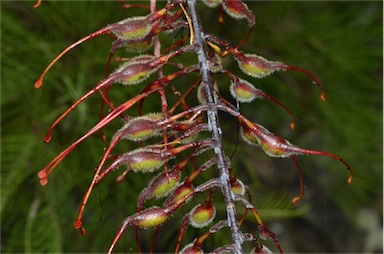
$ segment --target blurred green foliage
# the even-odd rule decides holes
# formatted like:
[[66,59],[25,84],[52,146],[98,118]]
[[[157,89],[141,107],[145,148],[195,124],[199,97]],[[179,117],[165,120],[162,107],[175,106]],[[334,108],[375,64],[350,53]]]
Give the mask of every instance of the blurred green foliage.
[[[243,50],[309,70],[325,84],[327,95],[326,103],[319,100],[320,91],[305,75],[292,72],[279,73],[262,80],[246,78],[261,89],[285,103],[299,119],[295,131],[289,129],[289,118],[283,110],[265,101],[241,106],[242,112],[248,117],[299,146],[332,152],[344,158],[355,169],[355,177],[351,188],[345,183],[348,173],[340,162],[327,158],[300,157],[307,194],[294,208],[290,207],[290,201],[299,191],[296,169],[291,161],[267,158],[262,151],[247,146],[234,135],[236,124],[230,119],[222,120],[228,155],[238,147],[232,160],[237,174],[251,189],[255,206],[280,239],[287,252],[351,252],[382,251],[382,247],[366,250],[369,232],[355,224],[361,209],[369,209],[375,217],[382,218],[382,104],[382,8],[382,1],[346,2],[307,2],[273,1],[268,2],[248,2],[256,17],[257,22],[250,40],[243,46]],[[67,46],[82,37],[106,25],[128,17],[146,14],[146,10],[136,9],[122,10],[118,2],[104,1],[44,1],[40,8],[32,9],[33,2],[1,1],[1,253],[66,252],[105,252],[123,219],[134,212],[137,195],[151,177],[143,175],[129,175],[124,184],[115,185],[112,179],[98,186],[87,207],[84,220],[88,235],[84,238],[72,228],[81,198],[89,183],[105,146],[98,135],[94,135],[72,152],[55,170],[47,187],[39,186],[37,172],[60,152],[98,122],[100,97],[93,96],[83,103],[57,127],[49,144],[43,144],[42,139],[50,123],[83,94],[103,78],[111,40],[106,36],[90,40],[69,53],[49,72],[41,90],[34,90],[33,84],[47,64]],[[200,6],[205,31],[217,34],[235,44],[247,33],[246,21],[235,21],[225,15],[223,25],[214,25],[221,11]],[[159,236],[158,251],[170,251],[167,246],[172,246],[178,233],[175,223],[180,223],[177,216],[164,225],[169,234]],[[111,91],[111,98],[122,101],[138,92],[136,88],[116,86]],[[117,250],[121,252],[136,252],[133,232],[131,228]],[[104,130],[109,138],[121,124],[118,119]],[[231,58],[223,62],[229,69],[238,70]],[[148,111],[158,109],[158,101],[147,102]],[[229,95],[224,80],[219,84],[225,96]],[[205,231],[189,229],[190,238]],[[215,199],[219,212],[222,208],[219,194]],[[150,239],[153,232],[143,233],[142,239]],[[176,40],[173,35],[167,35],[169,44]],[[224,241],[225,237],[214,236],[215,241]],[[127,56],[123,50],[116,55]]]

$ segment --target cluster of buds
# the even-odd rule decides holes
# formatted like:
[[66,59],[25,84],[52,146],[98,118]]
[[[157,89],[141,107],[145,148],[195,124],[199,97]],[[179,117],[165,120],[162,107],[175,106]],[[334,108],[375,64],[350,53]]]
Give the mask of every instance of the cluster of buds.
[[[126,175],[140,172],[153,176],[151,181],[138,196],[135,214],[125,217],[109,249],[110,254],[128,227],[135,227],[138,252],[141,252],[139,237],[140,229],[158,228],[198,193],[206,193],[206,198],[204,202],[191,207],[189,212],[182,219],[175,253],[202,253],[205,239],[227,227],[231,228],[233,242],[212,248],[214,253],[229,252],[241,253],[245,242],[252,244],[252,253],[271,253],[259,240],[272,239],[278,251],[282,251],[276,235],[268,230],[251,202],[250,188],[235,176],[230,161],[223,149],[218,112],[224,112],[238,121],[242,138],[248,144],[261,147],[268,156],[293,159],[299,172],[300,194],[291,200],[294,205],[304,194],[302,175],[296,155],[321,155],[340,160],[350,172],[347,182],[352,184],[352,168],[340,157],[331,153],[301,148],[272,133],[264,127],[249,120],[237,107],[238,103],[250,103],[257,99],[266,99],[283,108],[292,118],[291,129],[295,128],[296,118],[284,104],[255,87],[254,82],[238,76],[222,65],[222,59],[231,54],[246,77],[260,79],[278,71],[291,70],[303,73],[322,89],[320,97],[325,100],[324,86],[308,71],[276,61],[271,61],[257,55],[243,52],[239,48],[247,41],[255,24],[255,17],[242,0],[203,0],[204,4],[210,8],[221,7],[231,18],[246,19],[249,26],[249,33],[236,47],[212,34],[205,34],[197,14],[196,0],[168,0],[160,10],[155,8],[146,16],[128,18],[100,29],[74,43],[57,56],[47,67],[35,84],[35,88],[41,88],[46,74],[57,61],[76,46],[94,37],[108,34],[114,38],[106,67],[108,72],[111,60],[117,49],[124,48],[139,55],[131,58],[119,58],[123,63],[73,104],[52,124],[44,138],[44,142],[50,142],[53,129],[75,108],[93,94],[99,92],[102,99],[102,106],[106,105],[111,109],[91,129],[62,152],[38,173],[42,186],[48,184],[48,178],[58,164],[80,143],[119,117],[124,125],[110,138],[110,142],[101,159],[81,203],[74,227],[84,234],[83,215],[86,211],[86,205],[96,185],[101,184],[102,180],[123,168],[122,172],[116,176],[116,182],[124,185]],[[188,225],[199,228],[207,227],[215,221],[216,209],[213,200],[215,193],[221,191],[227,208],[227,219],[218,221],[204,233],[182,247],[184,234]],[[142,91],[122,104],[115,106],[108,92],[116,82],[126,86],[142,85]],[[189,41],[184,38],[163,51],[155,46],[153,55],[148,53],[154,44],[160,45],[158,34],[184,28],[189,28]],[[160,98],[159,112],[141,114],[145,99],[152,94],[158,94]],[[241,226],[250,211],[253,215],[259,229],[254,232],[243,232]],[[198,63],[186,67],[177,60],[177,56],[194,53],[198,56]],[[131,142],[135,148],[122,154],[113,154],[113,150],[121,142]],[[196,177],[208,170],[216,176],[204,182],[197,183]],[[164,199],[161,206],[144,207],[149,199]],[[221,95],[223,89],[229,89],[235,103],[230,102]],[[215,80],[217,75],[228,77],[228,85],[218,84]],[[235,206],[243,206],[246,210],[240,219]],[[175,87],[174,79],[183,79],[184,87]],[[174,66],[177,70],[171,71],[165,72],[164,65]],[[177,96],[177,101],[171,106],[169,96]],[[132,110],[133,105],[139,105],[139,113]],[[172,87],[173,94],[167,93],[166,87]],[[195,101],[193,97],[197,97],[198,105],[190,104]],[[39,0],[34,7],[41,5]]]

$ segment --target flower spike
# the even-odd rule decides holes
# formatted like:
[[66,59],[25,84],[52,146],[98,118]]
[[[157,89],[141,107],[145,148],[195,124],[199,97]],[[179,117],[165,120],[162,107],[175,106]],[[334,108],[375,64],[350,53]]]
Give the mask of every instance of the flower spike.
[[[231,234],[233,241],[209,249],[214,253],[232,252],[239,253],[249,250],[253,253],[273,253],[262,244],[264,240],[273,240],[278,252],[282,252],[277,236],[267,228],[257,210],[252,204],[252,197],[248,186],[237,178],[232,159],[235,149],[229,158],[224,143],[225,134],[222,128],[223,115],[234,117],[244,142],[258,146],[269,156],[277,158],[291,158],[298,171],[300,192],[291,199],[292,206],[304,196],[303,174],[296,156],[301,155],[320,155],[339,160],[349,171],[348,184],[352,183],[353,171],[349,164],[340,157],[331,153],[301,148],[274,134],[264,127],[247,119],[240,110],[239,103],[248,103],[258,99],[265,99],[282,107],[291,117],[291,129],[295,128],[296,118],[289,108],[278,100],[255,87],[252,83],[241,78],[225,67],[224,57],[230,54],[242,72],[254,78],[262,79],[278,71],[292,71],[301,72],[311,79],[312,83],[320,87],[322,101],[326,98],[323,84],[306,70],[277,61],[271,61],[255,54],[247,53],[240,50],[252,34],[256,19],[244,0],[201,0],[168,0],[159,8],[159,1],[150,0],[150,5],[132,4],[127,0],[118,0],[123,8],[145,7],[148,14],[128,18],[106,26],[87,35],[67,47],[50,62],[34,85],[36,89],[41,88],[46,74],[69,51],[95,37],[107,35],[112,39],[104,75],[98,83],[83,94],[52,123],[43,139],[49,143],[54,128],[72,111],[95,93],[100,93],[101,99],[99,120],[92,128],[65,149],[38,172],[41,186],[47,185],[49,176],[60,162],[83,141],[99,130],[105,143],[107,137],[101,130],[117,118],[121,118],[123,124],[110,139],[110,144],[106,146],[80,204],[73,225],[83,235],[87,234],[83,224],[86,207],[93,191],[105,177],[115,177],[117,185],[136,173],[146,173],[151,179],[137,197],[135,213],[125,216],[107,252],[112,253],[117,243],[128,228],[133,227],[138,253],[142,252],[140,244],[139,229],[153,229],[152,243],[147,243],[146,251],[154,252],[155,240],[162,225],[178,210],[183,213],[174,253],[203,253],[206,239],[217,232]],[[223,24],[225,11],[232,18],[248,21],[248,31],[243,39],[235,45],[214,35],[207,34],[201,24],[197,7],[199,3],[212,8],[220,5],[219,23]],[[189,225],[198,228],[208,226],[215,219],[215,224],[182,248],[183,236]],[[222,221],[216,221],[216,210],[212,198],[214,191],[220,191],[225,204],[218,217],[227,216]],[[221,91],[221,80],[218,76],[223,74],[230,83],[230,93],[234,99],[228,101]],[[121,104],[114,103],[112,89],[129,90],[125,96],[132,96]],[[203,192],[207,194],[205,201],[193,204],[190,208],[178,209]],[[253,214],[254,227],[244,227],[244,221]],[[128,56],[115,57],[115,53],[123,48],[128,52]],[[150,107],[143,108],[149,98],[158,101]],[[111,71],[112,60],[121,63],[115,70]],[[175,36],[169,45],[162,39]],[[125,145],[119,153],[115,154],[117,145]],[[34,0],[34,9],[44,0]],[[141,53],[153,46],[153,53]],[[140,91],[130,87],[143,84]],[[162,205],[146,207],[155,202]],[[125,87],[114,87],[117,82]],[[146,98],[154,92],[157,96]],[[119,167],[124,168],[119,172],[115,172]],[[202,173],[212,168],[213,172]],[[105,114],[105,106],[109,107]]]

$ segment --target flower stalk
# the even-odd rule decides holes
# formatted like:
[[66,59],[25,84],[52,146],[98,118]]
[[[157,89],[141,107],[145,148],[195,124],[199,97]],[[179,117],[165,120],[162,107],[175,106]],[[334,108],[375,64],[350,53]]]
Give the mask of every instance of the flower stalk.
[[[229,165],[226,165],[225,154],[222,145],[222,132],[219,121],[218,112],[218,107],[212,106],[207,112],[208,125],[213,139],[215,143],[214,147],[214,151],[217,158],[217,167],[219,171],[219,175],[220,183],[226,206],[228,225],[231,229],[232,239],[235,246],[234,253],[243,253],[242,246],[243,242],[240,231],[238,227],[233,193],[231,189],[229,173]],[[201,23],[196,8],[196,0],[188,0],[188,5],[191,17],[191,23],[194,35],[195,52],[197,53],[200,65],[201,81],[204,86],[205,93],[207,102],[214,105],[219,99],[214,97],[213,89],[213,82],[211,78],[209,69],[207,65],[208,60],[204,48],[204,34],[201,27]]]
[[[305,193],[301,170],[296,155],[312,155],[325,156],[341,161],[350,173],[347,182],[352,183],[353,171],[349,164],[339,156],[331,153],[298,147],[259,124],[253,122],[240,112],[239,103],[250,103],[257,99],[266,99],[283,108],[292,118],[290,129],[294,130],[296,119],[292,111],[278,100],[258,89],[250,82],[232,72],[222,65],[222,59],[231,54],[237,62],[240,70],[249,77],[261,79],[282,70],[291,70],[303,73],[321,88],[321,99],[325,100],[324,85],[306,70],[276,61],[270,61],[258,55],[242,52],[239,48],[248,40],[255,24],[255,17],[242,0],[205,0],[201,2],[211,8],[219,6],[233,19],[247,19],[249,30],[245,38],[235,47],[225,40],[204,32],[197,7],[197,0],[168,0],[163,8],[157,8],[157,0],[150,0],[150,13],[140,17],[131,17],[100,29],[84,37],[65,49],[49,64],[35,84],[36,89],[42,88],[43,79],[52,66],[69,51],[88,40],[101,35],[112,35],[113,39],[106,67],[106,76],[55,120],[44,137],[44,142],[49,142],[54,129],[69,113],[95,93],[99,92],[102,98],[99,122],[57,156],[38,173],[41,185],[47,185],[49,177],[58,164],[83,141],[119,117],[123,124],[112,137],[102,156],[80,204],[74,227],[85,235],[83,220],[86,206],[96,186],[103,183],[123,166],[124,170],[117,175],[115,183],[126,184],[126,175],[141,173],[153,175],[148,185],[142,189],[135,203],[137,212],[124,219],[107,252],[112,252],[126,230],[134,226],[137,251],[141,253],[139,230],[155,229],[150,252],[154,250],[155,240],[161,226],[198,193],[205,193],[207,197],[204,203],[192,206],[183,218],[174,253],[200,253],[204,251],[202,244],[209,237],[226,227],[230,229],[230,241],[211,248],[215,252],[245,253],[246,242],[251,244],[255,253],[271,253],[259,240],[273,240],[278,251],[282,252],[277,236],[266,227],[252,202],[250,188],[235,175],[229,158],[225,153],[219,112],[234,117],[244,142],[263,150],[267,156],[292,159],[299,173],[300,193],[291,200],[292,204],[297,203]],[[225,219],[208,228],[206,233],[195,237],[193,241],[182,246],[187,225],[205,228],[214,221],[218,212],[213,201],[214,192],[220,190],[225,204]],[[128,88],[132,86],[143,86],[140,92],[123,103],[116,106],[108,95],[109,89],[118,89],[114,83],[120,83]],[[188,27],[189,36],[162,50],[162,41],[158,35]],[[119,47],[138,54],[132,58],[118,57],[122,65],[109,74],[109,67],[113,55]],[[145,102],[150,95],[159,97],[158,112],[143,113]],[[246,232],[240,227],[250,213],[258,226],[254,232]],[[223,84],[217,81],[216,76],[223,74],[230,80],[225,84],[236,103],[224,97],[222,92]],[[116,146],[124,142],[133,143],[134,147],[120,154],[113,154]],[[197,62],[187,66],[178,58],[187,54],[196,54]],[[215,176],[197,184],[199,176],[209,170],[218,172]],[[144,204],[151,199],[158,199],[162,204],[149,207]],[[142,8],[142,5],[123,4],[121,8]],[[174,79],[182,79],[184,86],[178,89]],[[246,209],[242,215],[236,212],[240,204]],[[139,54],[149,49],[152,44],[154,49],[152,54]],[[103,116],[104,103],[110,108],[110,112]],[[138,105],[138,113],[132,113],[132,107]],[[176,102],[169,101],[169,96],[176,96]],[[108,139],[102,134],[103,142]],[[190,99],[191,94],[198,101]],[[35,7],[42,3],[37,0]]]

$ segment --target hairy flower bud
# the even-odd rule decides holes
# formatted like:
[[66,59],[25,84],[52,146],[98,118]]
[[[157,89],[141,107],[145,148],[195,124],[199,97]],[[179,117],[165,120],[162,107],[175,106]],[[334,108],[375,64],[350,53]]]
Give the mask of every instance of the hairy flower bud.
[[298,67],[287,65],[281,62],[275,61],[270,61],[260,56],[253,54],[245,54],[235,49],[230,52],[233,53],[235,58],[238,63],[239,68],[246,74],[253,77],[258,78],[263,78],[271,74],[276,71],[285,70],[290,70],[299,72],[303,73],[312,79],[313,84],[318,85],[322,91],[320,97],[324,102],[326,97],[323,84],[310,73],[307,71]]
[[292,144],[286,140],[272,133],[264,127],[260,125],[252,123],[247,119],[240,115],[239,119],[243,126],[243,137],[248,143],[253,144],[257,144],[261,146],[266,154],[272,157],[288,158],[294,155],[317,155],[330,157],[338,160],[345,165],[348,170],[350,171],[350,175],[347,180],[348,184],[352,184],[353,171],[349,164],[345,160],[338,156],[334,154],[326,152],[307,149],[301,148]]
[[[177,203],[185,196],[188,195],[194,191],[194,189],[192,185],[190,184],[182,184],[176,188],[170,197],[166,200],[164,205],[166,206],[170,206]],[[190,198],[185,201],[185,202],[189,201]]]
[[206,146],[213,143],[211,139],[207,139],[196,142],[189,143],[178,147],[170,148],[165,148],[161,146],[148,146],[143,148],[139,148],[118,156],[116,160],[100,175],[96,182],[98,182],[104,177],[111,171],[115,169],[121,165],[126,165],[128,169],[132,170],[135,172],[141,172],[143,173],[152,172],[158,169],[171,159],[177,154],[191,148],[202,146]]
[[127,161],[128,163],[130,168],[134,171],[148,172],[152,172],[157,169],[164,165],[165,162],[170,159],[173,155],[166,151],[161,151],[163,150],[148,148],[150,149],[145,148],[141,149],[137,149],[132,152],[127,153]]
[[256,146],[260,146],[260,140],[257,135],[254,134],[251,129],[247,128],[241,127],[240,132],[242,137],[244,141],[250,145]]
[[238,63],[239,68],[246,74],[253,77],[258,78],[263,78],[271,74],[276,71],[283,70],[285,70],[284,65],[282,62],[278,62],[270,61],[260,56],[253,54],[248,54],[238,53],[240,54],[235,54],[235,58]]
[[189,215],[190,216],[189,221],[190,219],[190,223],[193,227],[198,228],[204,227],[211,223],[215,217],[216,211],[215,207],[213,206],[211,201],[210,200],[203,203],[205,204],[200,204],[194,207],[191,211]]
[[244,80],[239,79],[238,82],[236,82],[232,81],[230,87],[230,92],[234,99],[235,99],[240,102],[252,102],[257,96],[258,89],[257,89],[250,83]]
[[121,21],[115,24],[113,29],[112,30],[112,31],[119,39],[124,40],[138,40],[143,38],[147,36],[151,31],[153,26],[153,22],[150,18],[150,14],[146,16],[136,17],[131,17]]
[[158,226],[164,222],[168,219],[168,215],[165,211],[164,209],[157,207],[151,207],[137,213],[131,216],[135,218],[136,225],[142,228],[149,228]]
[[122,136],[122,137],[132,141],[141,141],[160,134],[160,129],[157,123],[163,116],[159,113],[151,113],[146,115],[133,118],[128,121],[115,135]]
[[104,170],[102,174],[97,178],[96,183],[100,182],[103,178],[113,170],[117,168],[122,165],[126,165],[128,170],[132,170],[135,172],[149,173],[154,171],[158,169],[162,166],[169,160],[174,157],[171,151],[156,147],[152,146],[147,146],[149,147],[139,148],[126,153],[119,156],[115,160],[109,167]]
[[202,249],[200,247],[196,246],[192,243],[191,243],[187,245],[178,253],[183,254],[202,254],[204,253]]
[[277,104],[283,108],[288,112],[292,118],[291,129],[295,128],[296,119],[292,112],[283,104],[281,102],[274,98],[268,95],[261,90],[256,88],[249,82],[245,80],[238,78],[234,78],[231,82],[230,90],[231,94],[237,101],[242,102],[250,102],[257,98],[265,99]]
[[246,188],[243,182],[240,180],[236,178],[231,178],[231,188],[232,192],[236,195],[239,195],[244,196],[245,192],[246,192]]
[[253,27],[255,24],[255,17],[251,11],[249,9],[247,5],[240,0],[223,0],[223,8],[229,16],[230,16],[235,19],[247,19],[249,27]]
[[242,128],[242,136],[244,140],[248,143],[252,145],[261,146],[266,154],[272,157],[279,157],[286,158],[292,155],[297,154],[301,154],[294,150],[295,146],[288,142],[288,141],[273,134],[263,126],[256,124],[254,124],[257,129],[257,133],[253,129]]
[[137,84],[145,80],[152,74],[164,65],[171,58],[189,51],[192,50],[192,46],[188,45],[178,50],[173,51],[166,55],[163,55],[157,58],[151,59],[153,57],[147,55],[139,56],[128,62],[119,67],[112,75],[115,76],[115,82],[119,82],[125,85],[132,85]]
[[145,80],[160,67],[160,65],[156,66],[150,66],[150,65],[146,63],[134,62],[128,62],[119,67],[115,72],[117,76],[116,81],[121,83],[124,85],[134,85],[140,83]]
[[154,178],[149,185],[150,187],[151,185],[151,197],[160,198],[166,196],[175,189],[176,186],[179,182],[181,174],[181,171],[177,170],[172,170],[174,171],[168,172],[168,176],[163,172]]

